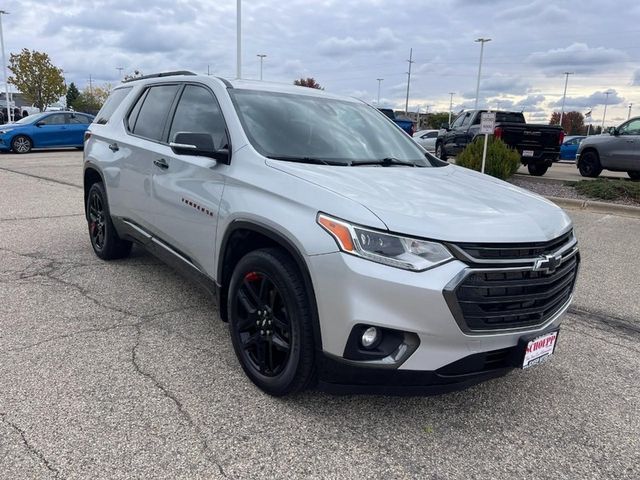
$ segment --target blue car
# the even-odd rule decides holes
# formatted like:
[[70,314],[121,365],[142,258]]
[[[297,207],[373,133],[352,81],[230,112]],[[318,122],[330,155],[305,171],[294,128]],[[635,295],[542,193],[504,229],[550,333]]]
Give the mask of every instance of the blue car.
[[560,148],[560,160],[575,160],[578,147],[585,136],[567,136],[564,141]]
[[19,154],[27,153],[34,148],[47,148],[70,147],[83,148],[84,134],[94,117],[91,115],[67,111],[58,111],[56,112],[46,112],[28,116],[12,124],[0,125],[0,151],[12,151]]

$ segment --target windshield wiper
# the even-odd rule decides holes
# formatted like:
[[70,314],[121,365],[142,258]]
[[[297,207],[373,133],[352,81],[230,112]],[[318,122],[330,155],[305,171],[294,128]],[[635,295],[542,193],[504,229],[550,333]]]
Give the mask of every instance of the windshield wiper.
[[376,160],[372,160],[352,161],[351,166],[376,165],[380,165],[386,167],[393,165],[397,165],[414,167],[419,166],[415,163],[410,161],[402,161],[397,159],[393,157],[387,157],[382,159]]
[[272,156],[267,156],[267,158],[277,160],[296,162],[302,163],[317,164],[335,166],[346,166],[347,164],[343,162],[330,161],[318,158],[313,157],[297,156],[291,156],[283,155],[279,156],[276,155]]

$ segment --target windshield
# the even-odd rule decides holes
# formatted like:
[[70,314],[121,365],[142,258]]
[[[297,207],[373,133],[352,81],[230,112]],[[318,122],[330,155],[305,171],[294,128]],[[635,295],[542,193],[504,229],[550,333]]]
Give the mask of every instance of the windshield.
[[396,162],[403,162],[424,166],[432,166],[425,156],[425,152],[381,113],[372,107],[360,102],[340,100],[304,95],[245,90],[229,90],[243,127],[251,143],[258,152],[267,157],[277,157],[283,160],[316,160],[316,164],[325,162],[338,165],[348,165],[365,162],[379,162],[390,159]]
[[17,124],[28,124],[33,123],[44,116],[46,114],[42,113],[37,113],[39,114],[30,115],[23,118],[15,122]]

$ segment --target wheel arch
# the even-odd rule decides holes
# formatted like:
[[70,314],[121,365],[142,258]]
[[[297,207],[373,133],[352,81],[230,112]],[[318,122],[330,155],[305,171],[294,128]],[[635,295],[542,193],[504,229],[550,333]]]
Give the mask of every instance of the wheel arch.
[[224,234],[218,255],[217,272],[217,294],[220,317],[225,321],[228,317],[227,306],[228,284],[234,269],[240,259],[249,252],[266,247],[275,247],[283,249],[293,260],[302,276],[311,311],[315,346],[317,351],[322,351],[321,333],[315,293],[311,276],[303,255],[294,243],[283,235],[270,227],[253,221],[237,220],[230,224]]
[[83,185],[84,193],[83,191],[84,205],[85,215],[86,215],[88,195],[92,185],[99,182],[103,183],[105,186],[105,195],[106,193],[106,186],[102,172],[93,164],[87,164],[84,169],[83,178]]
[[578,161],[578,163],[585,153],[595,153],[596,157],[597,157],[598,161],[600,161],[600,157],[599,152],[595,146],[588,146],[583,149],[580,153],[580,158]]

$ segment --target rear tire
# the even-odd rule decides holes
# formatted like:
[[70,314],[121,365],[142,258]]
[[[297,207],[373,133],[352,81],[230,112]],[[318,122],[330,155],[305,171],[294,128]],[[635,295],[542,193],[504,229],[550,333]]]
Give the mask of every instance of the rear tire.
[[229,329],[235,353],[245,373],[254,384],[270,395],[281,396],[295,393],[304,389],[312,382],[315,372],[313,330],[310,304],[301,274],[293,260],[282,250],[275,248],[265,248],[248,253],[237,264],[230,280],[227,304],[229,315]]
[[109,208],[104,187],[100,181],[92,185],[87,196],[86,216],[88,223],[89,233],[92,247],[97,256],[104,260],[109,260],[123,258],[129,255],[132,247],[132,242],[120,239],[111,220]]
[[447,157],[446,153],[443,146],[442,142],[437,142],[435,148],[435,156],[444,161],[446,161]]
[[593,151],[588,151],[581,155],[578,163],[578,167],[580,174],[584,177],[594,178],[599,176],[603,169],[600,163],[598,155]]
[[24,135],[18,135],[14,137],[11,143],[11,147],[14,153],[21,154],[25,154],[30,152],[33,146],[33,144],[30,138]]
[[528,171],[530,175],[535,176],[543,176],[547,171],[549,167],[548,165],[541,163],[532,163],[527,165]]
[[628,171],[627,173],[629,177],[633,180],[640,180],[640,171]]

